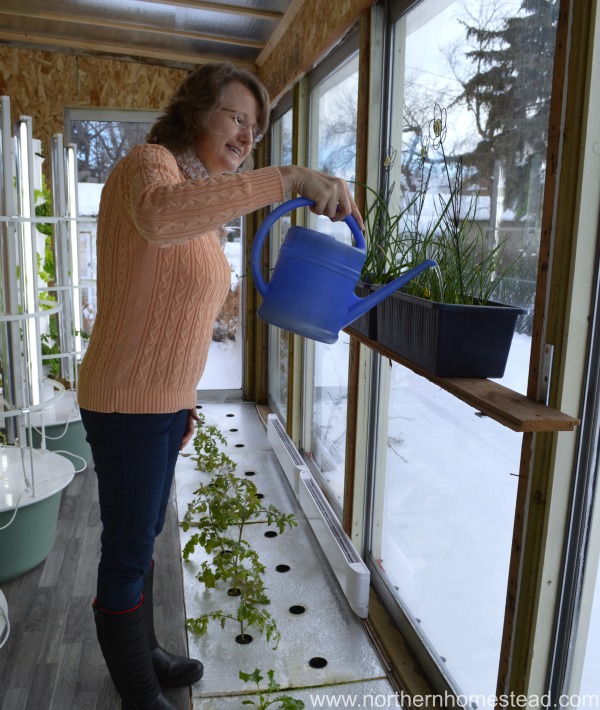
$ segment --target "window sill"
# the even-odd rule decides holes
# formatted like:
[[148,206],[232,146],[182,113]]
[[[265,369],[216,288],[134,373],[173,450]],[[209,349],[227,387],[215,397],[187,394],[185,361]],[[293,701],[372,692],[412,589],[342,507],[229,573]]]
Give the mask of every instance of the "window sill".
[[579,424],[580,420],[557,410],[539,403],[492,380],[475,378],[442,378],[432,374],[415,364],[400,357],[375,341],[369,339],[348,326],[344,331],[364,345],[405,367],[422,376],[494,420],[516,432],[538,432],[571,431]]

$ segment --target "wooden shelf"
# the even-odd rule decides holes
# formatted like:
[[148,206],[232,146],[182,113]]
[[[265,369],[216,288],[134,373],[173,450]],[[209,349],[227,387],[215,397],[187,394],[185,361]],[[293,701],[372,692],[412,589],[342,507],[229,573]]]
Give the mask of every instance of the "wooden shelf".
[[494,420],[516,432],[537,432],[572,431],[581,421],[556,409],[543,405],[492,380],[476,378],[444,378],[435,376],[422,368],[403,358],[351,328],[346,327],[345,332],[373,350],[422,376]]

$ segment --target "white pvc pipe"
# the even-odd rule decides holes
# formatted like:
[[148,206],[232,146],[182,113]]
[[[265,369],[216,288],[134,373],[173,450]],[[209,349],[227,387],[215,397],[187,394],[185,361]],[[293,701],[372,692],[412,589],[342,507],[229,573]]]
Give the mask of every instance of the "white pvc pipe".
[[71,285],[73,289],[72,298],[72,306],[74,349],[77,353],[82,353],[82,340],[81,336],[82,324],[82,318],[81,299],[79,287],[79,237],[76,219],[78,215],[77,184],[77,156],[75,144],[69,144],[66,148],[66,166],[68,213],[71,220],[69,224],[69,241]]
[[[33,185],[33,157],[31,117],[22,116],[16,123],[17,143],[17,189],[21,216],[30,219],[35,215]],[[23,315],[38,313],[37,261],[37,254],[34,231],[30,221],[19,223],[21,258],[19,280],[21,284],[23,303]],[[34,317],[26,319],[23,330],[25,334],[26,370],[28,375],[29,405],[37,405],[41,400],[41,384],[42,374],[39,319]]]

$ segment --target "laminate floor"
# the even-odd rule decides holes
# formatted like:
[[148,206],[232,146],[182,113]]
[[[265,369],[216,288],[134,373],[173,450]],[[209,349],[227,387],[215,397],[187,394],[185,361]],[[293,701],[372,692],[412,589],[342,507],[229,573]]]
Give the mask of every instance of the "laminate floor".
[[[119,710],[120,701],[108,674],[97,643],[91,606],[95,591],[96,570],[99,556],[100,522],[95,473],[91,467],[76,476],[63,494],[54,546],[46,561],[30,572],[0,586],[8,601],[11,633],[6,645],[0,649],[0,710]],[[164,530],[157,542],[155,553],[155,621],[157,636],[164,647],[173,653],[187,654],[180,547],[175,496],[173,490]],[[163,691],[179,710],[191,710],[190,688]]]
[[[184,617],[202,614],[215,599],[212,590],[205,594],[194,578],[195,568],[203,560],[200,554],[185,564],[182,571],[181,548],[187,538],[178,525],[198,484],[207,479],[189,456],[194,446],[178,460],[165,527],[155,547],[155,617],[158,639],[171,653],[188,654],[188,641],[193,655],[207,662],[203,680],[191,689],[163,690],[178,710],[235,710],[256,697],[240,680],[238,670],[275,669],[282,688],[311,707],[334,707],[347,696],[357,702],[362,698],[378,698],[376,707],[398,707],[385,667],[360,620],[353,614],[267,439],[264,426],[253,403],[219,401],[202,404],[208,422],[227,432],[230,441],[224,451],[238,463],[240,471],[251,471],[269,503],[296,516],[299,528],[280,537],[265,537],[266,520],[254,522],[246,531],[265,563],[272,610],[282,635],[277,652],[263,638],[250,645],[235,644],[216,623],[202,638],[186,631]],[[95,473],[91,468],[77,475],[63,494],[54,546],[46,561],[25,575],[0,586],[8,601],[11,633],[6,645],[0,649],[0,710],[120,710],[120,703],[98,647],[92,611],[101,530]],[[291,568],[284,580],[276,567],[283,559]],[[301,604],[307,612],[299,616],[290,613],[291,606]],[[312,657],[328,659],[326,667],[310,665]]]

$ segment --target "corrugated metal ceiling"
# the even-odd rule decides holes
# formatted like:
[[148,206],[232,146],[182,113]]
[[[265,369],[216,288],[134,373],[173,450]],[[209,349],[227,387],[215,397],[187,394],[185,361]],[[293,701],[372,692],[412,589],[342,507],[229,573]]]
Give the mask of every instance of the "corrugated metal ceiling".
[[260,66],[280,36],[296,15],[304,0],[246,0],[241,2],[186,0],[0,0],[0,44],[99,55],[111,58],[141,61],[175,67],[190,68],[208,61],[225,59],[251,67]]

